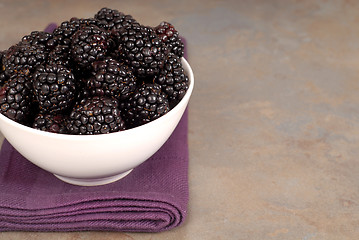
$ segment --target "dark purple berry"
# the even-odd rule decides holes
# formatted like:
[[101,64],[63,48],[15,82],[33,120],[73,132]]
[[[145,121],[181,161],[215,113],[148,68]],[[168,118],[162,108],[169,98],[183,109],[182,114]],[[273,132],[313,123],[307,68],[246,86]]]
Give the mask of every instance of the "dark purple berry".
[[71,52],[73,60],[77,64],[82,68],[86,70],[90,69],[92,63],[96,61],[102,60],[106,57],[109,45],[108,44],[108,36],[103,30],[98,27],[94,25],[90,25],[80,28],[73,36],[71,47]]
[[102,96],[103,97],[96,96],[84,99],[78,104],[74,108],[70,114],[69,121],[67,127],[70,134],[82,135],[105,134],[125,130],[125,123],[122,118],[120,110],[118,107],[119,105],[117,100],[113,98]]
[[154,28],[155,31],[158,36],[161,40],[163,42],[164,42],[167,47],[169,51],[180,57],[184,56],[184,44],[180,38],[178,32],[173,25],[167,22],[161,22],[159,25]]
[[13,120],[19,123],[27,125],[31,114],[31,110],[33,103],[30,84],[26,76],[22,75],[13,75],[2,87],[0,90],[0,112],[4,115]]
[[158,83],[161,87],[163,92],[167,94],[172,109],[181,99],[182,99],[187,91],[189,82],[188,77],[185,73],[182,65],[180,57],[172,53],[171,52],[166,60],[164,68],[161,71],[159,75],[155,77],[155,83]]
[[39,105],[40,110],[44,112],[51,113],[59,112],[64,111],[72,107],[76,93],[76,86],[74,76],[71,71],[61,65],[40,65],[34,74],[33,85],[34,93]]
[[12,46],[8,49],[3,57],[3,67],[6,75],[11,76],[15,74],[28,75],[32,74],[36,67],[44,63],[47,59],[47,52],[43,45],[32,45],[25,42],[21,42]]
[[162,92],[160,84],[143,83],[130,98],[125,105],[123,113],[124,113],[125,119],[129,127],[134,127],[139,126],[154,120],[162,116],[167,113],[170,109],[168,100],[166,94]]
[[59,114],[49,114],[39,113],[35,118],[33,123],[32,126],[33,128],[48,132],[66,134],[67,132],[67,118],[69,118],[65,115]]
[[143,26],[135,22],[133,24],[114,30],[113,33],[117,41],[118,47],[118,51],[119,57],[135,70],[135,73],[140,77],[154,76],[159,73],[160,69],[163,68],[165,59],[168,51],[165,45],[158,37],[153,29],[148,27]]
[[126,65],[115,60],[111,58],[107,58],[106,60],[102,61],[94,62],[93,67],[92,76],[86,81],[87,87],[92,95],[107,96],[114,97],[119,100],[126,100],[133,93],[136,88],[136,78],[131,68]]

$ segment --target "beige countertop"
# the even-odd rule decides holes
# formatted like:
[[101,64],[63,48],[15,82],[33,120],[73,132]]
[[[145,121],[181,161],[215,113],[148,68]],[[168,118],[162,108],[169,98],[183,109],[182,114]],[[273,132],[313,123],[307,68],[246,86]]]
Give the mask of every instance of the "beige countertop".
[[135,233],[82,232],[66,233],[42,233],[12,232],[0,233],[0,239],[44,239],[48,240],[97,239],[107,240],[118,239],[242,239],[311,240],[358,239],[359,233],[359,16],[359,1],[287,1],[283,0],[227,1],[208,0],[188,1],[41,1],[0,0],[0,49],[5,49],[33,30],[42,30],[50,21],[59,23],[72,17],[90,17],[104,5],[132,15],[140,21],[148,25],[156,25],[163,20],[171,21],[188,41],[189,61],[195,74],[196,84],[189,108],[189,142],[190,158],[189,175],[190,197],[187,221],[183,225],[173,230],[157,234]]

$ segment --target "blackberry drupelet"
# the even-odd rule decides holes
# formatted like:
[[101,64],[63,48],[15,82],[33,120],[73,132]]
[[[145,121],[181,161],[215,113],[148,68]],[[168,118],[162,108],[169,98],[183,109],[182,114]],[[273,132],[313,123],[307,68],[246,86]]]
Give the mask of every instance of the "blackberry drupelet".
[[67,129],[67,121],[68,117],[67,115],[57,114],[49,114],[39,113],[35,118],[33,123],[32,126],[33,128],[48,132],[65,134],[68,132]]
[[188,89],[189,81],[188,77],[185,73],[182,65],[180,57],[172,53],[170,53],[167,58],[164,67],[161,71],[159,75],[155,77],[155,83],[158,83],[161,87],[163,92],[165,92],[168,96],[171,108],[173,108],[183,97]]
[[106,60],[102,61],[95,62],[93,65],[93,69],[92,76],[87,81],[86,85],[92,95],[107,96],[114,97],[120,101],[128,99],[131,94],[133,93],[136,88],[136,78],[131,69],[126,65],[115,60],[111,58],[106,58]]
[[184,56],[184,44],[180,38],[178,32],[173,25],[169,23],[164,21],[165,22],[162,22],[157,26],[154,29],[156,33],[161,40],[161,41],[165,43],[169,51],[180,57]]
[[103,60],[106,56],[109,45],[108,44],[108,36],[103,30],[98,27],[94,25],[90,25],[80,29],[74,34],[71,45],[71,52],[74,62],[78,64],[82,68],[86,70],[90,69],[92,63],[96,61]]
[[155,32],[152,28],[140,25],[140,24],[136,22],[131,24],[113,31],[113,35],[114,34],[117,41],[119,57],[123,59],[129,66],[133,67],[137,75],[141,77],[153,76],[159,73],[160,69],[163,67],[164,63],[167,53],[167,49],[165,45],[157,36]]
[[99,134],[103,134],[121,131],[125,129],[125,124],[120,114],[120,111],[118,107],[118,102],[116,99],[103,96],[95,96],[82,100],[79,104],[75,106],[70,115],[69,122],[67,126],[70,134],[88,135]]
[[49,113],[62,112],[72,107],[76,93],[76,86],[74,76],[71,71],[64,67],[60,65],[40,65],[34,74],[33,79],[33,84],[34,94],[37,100],[39,105],[39,109],[44,112]]
[[166,94],[162,92],[160,85],[157,84],[147,83],[142,84],[129,99],[124,107],[124,114],[127,126],[130,127],[134,127],[139,126],[154,120],[162,116],[167,113],[170,109],[168,100]]
[[27,125],[29,124],[29,120],[31,113],[32,103],[33,105],[31,90],[30,82],[26,76],[18,74],[19,75],[14,75],[4,84],[0,90],[0,112],[7,117],[19,123]]
[[33,72],[38,65],[42,64],[46,61],[47,57],[47,53],[43,45],[31,45],[25,42],[21,42],[17,44],[12,46],[11,46],[3,57],[3,66],[5,69],[5,74],[10,77],[14,74],[18,74],[29,75]]

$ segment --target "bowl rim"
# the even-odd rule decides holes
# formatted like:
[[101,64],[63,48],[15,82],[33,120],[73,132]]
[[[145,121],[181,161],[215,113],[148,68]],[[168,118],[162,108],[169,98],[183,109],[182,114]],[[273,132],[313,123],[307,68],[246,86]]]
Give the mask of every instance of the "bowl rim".
[[[13,120],[0,113],[0,119],[14,127],[32,134],[41,135],[45,137],[55,138],[67,140],[73,140],[71,141],[78,140],[84,141],[106,138],[109,136],[119,135],[134,134],[134,132],[140,131],[144,127],[150,127],[155,124],[159,121],[162,121],[163,117],[174,114],[188,102],[193,90],[194,86],[194,76],[193,71],[190,65],[187,60],[183,57],[181,57],[181,61],[184,67],[189,79],[189,86],[186,93],[179,103],[167,113],[159,118],[140,126],[125,130],[106,134],[88,135],[75,135],[49,132],[37,129],[24,125]],[[7,137],[4,135],[5,139]]]

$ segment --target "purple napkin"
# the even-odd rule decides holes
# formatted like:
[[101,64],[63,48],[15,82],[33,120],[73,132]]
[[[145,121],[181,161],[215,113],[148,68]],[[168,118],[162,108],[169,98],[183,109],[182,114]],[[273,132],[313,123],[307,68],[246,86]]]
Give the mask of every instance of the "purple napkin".
[[[187,214],[188,194],[188,150],[187,139],[188,111],[186,110],[179,124],[169,139],[157,153],[135,169],[126,177],[116,182],[102,186],[88,187],[77,186],[65,183],[58,179],[50,173],[39,168],[24,158],[5,139],[0,154],[0,231],[120,231],[143,232],[158,232],[171,229],[183,223]],[[57,26],[51,23],[46,30],[50,32]]]
[[63,182],[51,174],[37,167],[23,157],[5,140],[0,153],[0,231],[81,231],[85,230],[118,231],[157,232],[174,228],[182,223],[185,219],[188,199],[188,177],[187,114],[187,110],[181,121],[170,138],[157,153],[141,165],[136,168],[126,177],[114,183],[101,186],[89,187],[74,186]]

